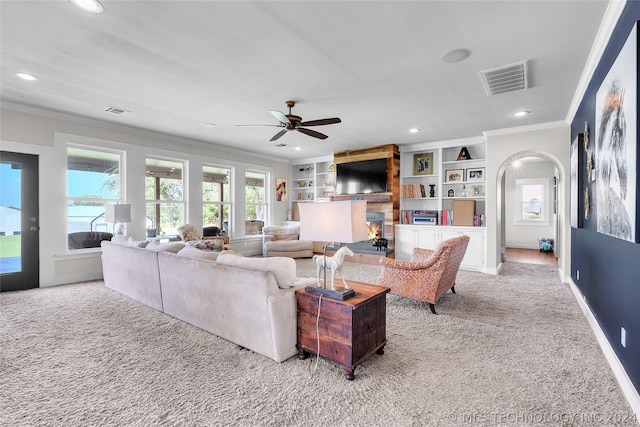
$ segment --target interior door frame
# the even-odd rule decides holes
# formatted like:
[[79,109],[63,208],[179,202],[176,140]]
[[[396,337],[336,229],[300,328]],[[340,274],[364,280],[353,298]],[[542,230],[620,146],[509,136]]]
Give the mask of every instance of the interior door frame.
[[22,268],[17,272],[7,273],[0,275],[0,291],[14,291],[35,288],[39,288],[39,165],[39,157],[36,155],[4,151],[0,151],[0,160],[4,163],[21,163],[21,169],[21,247],[21,262]]

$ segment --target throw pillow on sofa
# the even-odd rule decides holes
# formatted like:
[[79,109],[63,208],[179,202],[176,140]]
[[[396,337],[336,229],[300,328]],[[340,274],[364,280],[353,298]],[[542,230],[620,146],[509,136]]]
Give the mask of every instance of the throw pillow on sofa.
[[215,251],[219,252],[223,250],[224,246],[224,241],[221,239],[215,239],[213,240],[198,240],[186,241],[185,243],[190,246],[196,249],[200,250]]
[[279,287],[283,289],[287,289],[293,287],[296,280],[296,263],[292,258],[286,257],[255,258],[242,256],[229,251],[224,251],[218,255],[217,262],[220,264],[261,271],[266,272],[272,272]]
[[218,252],[208,251],[204,251],[188,245],[178,251],[177,255],[192,258],[196,258],[209,260],[216,261],[219,254]]

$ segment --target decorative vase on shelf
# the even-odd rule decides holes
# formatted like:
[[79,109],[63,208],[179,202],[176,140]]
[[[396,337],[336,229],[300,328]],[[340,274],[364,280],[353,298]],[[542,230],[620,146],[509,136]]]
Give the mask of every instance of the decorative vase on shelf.
[[466,188],[464,184],[461,191],[461,197],[466,197]]
[[435,184],[429,184],[430,190],[429,194],[431,198],[434,198],[435,196]]

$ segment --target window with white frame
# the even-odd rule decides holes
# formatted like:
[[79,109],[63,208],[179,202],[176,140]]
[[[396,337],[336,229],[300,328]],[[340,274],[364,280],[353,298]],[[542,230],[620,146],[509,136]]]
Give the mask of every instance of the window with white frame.
[[183,183],[184,161],[149,157],[146,161],[145,189],[147,230],[155,230],[156,235],[178,235],[177,228],[184,224],[185,214],[185,207]]
[[530,178],[526,179],[515,179],[515,201],[516,199],[515,221],[520,225],[532,224],[547,225],[549,221],[550,198],[549,187],[549,178]]
[[99,239],[80,238],[77,242],[71,236],[82,236],[81,232],[107,232],[112,233],[114,224],[107,223],[105,219],[105,204],[123,202],[122,180],[122,166],[124,153],[120,151],[100,149],[75,145],[67,145],[66,149],[67,167],[67,229],[70,234],[68,248],[71,250],[99,246]]
[[260,171],[246,171],[245,176],[245,235],[262,234],[262,226],[267,223],[268,207],[266,192],[266,184],[268,181],[268,173]]
[[207,166],[203,166],[202,187],[203,219],[203,227],[217,227],[221,233],[229,235],[229,222],[231,206],[230,184],[231,176],[231,168],[215,166]]

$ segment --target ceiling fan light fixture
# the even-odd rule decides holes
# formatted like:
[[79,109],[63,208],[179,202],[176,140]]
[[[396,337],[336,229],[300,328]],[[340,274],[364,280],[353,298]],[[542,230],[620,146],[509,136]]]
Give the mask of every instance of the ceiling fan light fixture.
[[462,48],[457,48],[459,49],[454,49],[444,53],[440,57],[441,62],[449,64],[461,62],[468,58],[472,52],[468,49]]
[[99,1],[95,0],[70,0],[75,6],[85,11],[92,13],[103,13],[103,7]]

